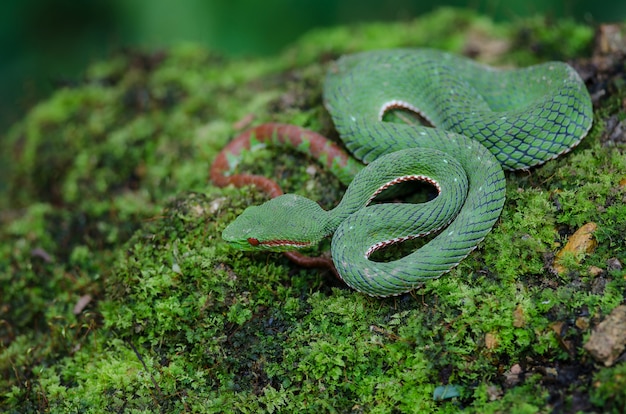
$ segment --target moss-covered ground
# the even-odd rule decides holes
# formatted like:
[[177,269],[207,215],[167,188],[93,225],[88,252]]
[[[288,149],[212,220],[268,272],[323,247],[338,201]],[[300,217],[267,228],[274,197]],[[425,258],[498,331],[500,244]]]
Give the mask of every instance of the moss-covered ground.
[[[501,219],[480,247],[450,273],[409,294],[381,301],[344,288],[329,273],[301,269],[277,254],[246,254],[228,249],[219,233],[244,208],[266,198],[254,189],[216,188],[208,182],[208,167],[219,150],[245,127],[269,121],[294,123],[335,137],[329,117],[321,105],[321,83],[328,63],[339,55],[366,49],[403,46],[428,46],[462,53],[498,65],[524,65],[551,59],[568,60],[583,69],[590,66],[594,28],[565,21],[525,20],[503,26],[466,11],[444,9],[410,22],[320,30],[303,37],[281,55],[265,59],[228,59],[189,44],[154,53],[125,52],[88,67],[79,83],[62,89],[34,108],[3,137],[0,230],[0,412],[244,412],[474,412],[479,413],[620,412],[626,403],[626,363],[623,359],[607,369],[582,348],[596,324],[626,299],[626,160],[624,140],[626,89],[623,75],[603,78],[601,86],[589,75],[596,110],[594,127],[582,144],[571,153],[530,172],[507,173],[507,201]],[[329,208],[341,197],[342,186],[312,160],[267,151],[249,155],[243,168],[276,178],[286,190],[313,197]],[[565,272],[553,272],[554,257],[574,231],[589,222],[597,223],[595,251],[564,256]]]

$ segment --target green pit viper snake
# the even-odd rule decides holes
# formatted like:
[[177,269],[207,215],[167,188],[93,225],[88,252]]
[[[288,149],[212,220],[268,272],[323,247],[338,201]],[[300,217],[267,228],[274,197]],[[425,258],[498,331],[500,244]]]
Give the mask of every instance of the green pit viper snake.
[[[247,148],[262,145],[287,145],[312,154],[349,185],[340,203],[333,210],[325,211],[314,201],[292,194],[280,195],[259,206],[249,207],[223,231],[222,238],[235,247],[242,250],[286,251],[310,246],[331,235],[332,259],[339,275],[352,288],[372,296],[383,297],[396,295],[412,290],[423,281],[441,276],[465,258],[489,232],[500,215],[505,199],[505,179],[503,170],[528,169],[568,152],[583,139],[592,125],[592,103],[584,84],[573,68],[562,62],[551,62],[520,69],[496,69],[457,55],[430,49],[402,49],[366,52],[342,57],[331,65],[324,84],[324,103],[345,146],[357,160],[341,155],[339,147],[309,131],[292,126],[268,124],[257,128],[242,138]],[[394,203],[371,204],[376,195],[397,183],[412,180],[426,182],[436,188],[438,195],[433,199],[422,204]],[[421,248],[397,260],[381,263],[369,259],[372,253],[388,245],[433,233],[440,232]],[[250,184],[251,180],[229,180],[223,173],[237,165],[236,152],[232,147],[217,157],[210,175],[216,184]],[[382,121],[384,113],[394,109],[405,109],[419,114],[434,127]],[[278,188],[273,196],[283,193]]]

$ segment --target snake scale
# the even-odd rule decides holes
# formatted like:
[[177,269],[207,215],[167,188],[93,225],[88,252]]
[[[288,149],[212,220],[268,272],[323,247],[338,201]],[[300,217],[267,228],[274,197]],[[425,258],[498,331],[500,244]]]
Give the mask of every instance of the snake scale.
[[[385,297],[410,291],[423,281],[441,276],[465,258],[489,232],[500,215],[505,199],[505,179],[503,170],[527,169],[545,162],[571,150],[587,134],[592,122],[592,103],[584,84],[573,68],[562,62],[551,62],[520,69],[496,69],[457,55],[431,49],[401,49],[365,52],[342,57],[331,65],[324,84],[324,103],[345,146],[360,163],[334,155],[336,150],[318,145],[315,155],[349,185],[340,203],[330,211],[323,210],[316,202],[294,194],[279,195],[260,206],[249,207],[223,231],[222,238],[238,249],[284,251],[308,247],[331,235],[332,259],[339,275],[352,288],[372,296]],[[374,199],[388,188],[405,181],[422,181],[436,188],[437,196],[423,203],[373,203]],[[398,259],[386,262],[372,260],[371,255],[384,247],[428,234],[436,234],[426,245]],[[256,137],[269,143],[285,145],[285,135],[292,134],[291,146],[307,152],[312,146],[305,133],[286,133],[276,126]],[[404,109],[418,114],[433,126],[419,126],[396,122],[383,122],[383,116],[393,109]],[[227,169],[226,154],[214,169]]]

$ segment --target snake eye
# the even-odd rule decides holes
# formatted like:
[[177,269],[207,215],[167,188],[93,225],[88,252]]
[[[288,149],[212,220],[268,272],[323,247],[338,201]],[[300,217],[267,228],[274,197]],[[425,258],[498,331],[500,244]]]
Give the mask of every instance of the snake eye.
[[248,238],[247,240],[250,245],[253,246],[258,246],[260,243],[258,239],[254,238]]

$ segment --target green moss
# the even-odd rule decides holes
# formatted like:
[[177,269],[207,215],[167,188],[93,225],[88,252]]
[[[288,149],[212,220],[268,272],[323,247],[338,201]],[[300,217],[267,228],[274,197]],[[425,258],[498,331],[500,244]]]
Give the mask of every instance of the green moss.
[[[568,59],[588,51],[592,30],[587,26],[536,19],[501,26],[467,11],[444,9],[410,23],[364,25],[313,31],[276,59],[231,60],[186,44],[161,53],[120,55],[87,68],[83,85],[61,90],[34,109],[8,133],[1,152],[12,159],[7,187],[0,200],[0,292],[0,407],[7,412],[97,412],[101,411],[234,412],[548,412],[555,407],[574,407],[574,397],[612,410],[610,395],[619,395],[623,364],[609,369],[594,368],[581,348],[589,329],[574,324],[579,317],[596,322],[624,300],[625,272],[608,264],[614,258],[626,264],[625,162],[622,147],[605,145],[604,120],[618,114],[623,97],[623,85],[597,109],[595,128],[577,150],[528,173],[507,174],[507,202],[500,221],[478,249],[449,274],[407,295],[381,301],[349,290],[327,273],[300,269],[278,254],[246,254],[230,250],[220,237],[221,230],[247,206],[266,199],[254,189],[218,189],[207,183],[208,167],[219,150],[240,130],[236,123],[289,122],[332,134],[332,123],[322,107],[321,87],[327,61],[341,54],[364,49],[405,46],[427,46],[474,54],[488,61],[525,63],[554,58]],[[246,155],[240,169],[278,178],[284,189],[316,198],[327,208],[336,203],[342,190],[337,180],[312,161],[291,153],[265,152]],[[557,277],[550,271],[554,255],[576,228],[590,221],[598,223],[597,249],[578,263],[571,257],[568,273]],[[518,364],[525,377],[510,383],[504,374]],[[74,311],[77,302],[90,297],[86,307]],[[588,267],[593,265],[603,270],[594,277]]]
[[559,20],[555,21],[544,16],[538,16],[534,18],[521,20],[517,22],[512,38],[513,44],[513,53],[520,64],[522,63],[529,64],[535,62],[538,58],[542,60],[569,60],[590,53],[594,31],[591,26],[582,25],[570,19]]
[[593,389],[591,392],[592,401],[598,406],[604,407],[606,412],[610,412],[617,413],[621,411],[626,403],[626,364],[622,362],[614,367],[599,371],[594,377]]

